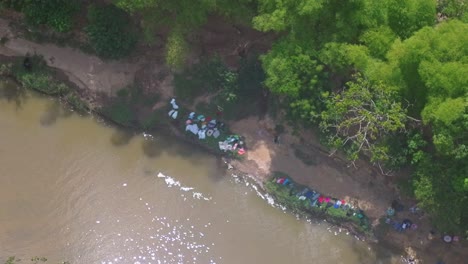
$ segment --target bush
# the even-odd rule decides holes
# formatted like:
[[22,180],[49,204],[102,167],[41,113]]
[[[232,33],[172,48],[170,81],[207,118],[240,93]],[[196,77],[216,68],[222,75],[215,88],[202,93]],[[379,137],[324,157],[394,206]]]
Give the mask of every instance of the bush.
[[[79,9],[79,3],[75,0],[25,0],[23,7],[23,11],[28,22],[34,25],[39,25],[43,24],[47,25],[51,27],[55,30],[59,32],[66,32],[71,30],[73,23],[72,19],[74,15]],[[14,7],[18,7],[20,5],[15,3]]]
[[71,90],[68,86],[61,82],[55,80],[51,71],[47,67],[42,57],[38,56],[34,56],[30,58],[32,66],[31,70],[26,70],[23,65],[23,60],[18,60],[12,68],[11,72],[14,76],[22,85],[24,87],[28,89],[32,89],[49,95],[62,95],[66,94]]
[[88,10],[88,20],[89,24],[85,29],[89,38],[90,44],[98,55],[106,58],[115,59],[123,57],[129,54],[136,43],[136,34],[131,30],[129,17],[124,11],[112,5],[101,7],[91,5]]
[[85,113],[87,112],[89,108],[88,105],[75,94],[73,93],[71,93],[67,95],[65,99],[70,105],[73,109],[80,113]]
[[69,87],[62,83],[54,81],[53,78],[45,73],[30,73],[28,74],[24,74],[20,76],[19,80],[24,87],[30,89],[36,90],[43,93],[50,95],[61,95],[65,94],[69,91]]

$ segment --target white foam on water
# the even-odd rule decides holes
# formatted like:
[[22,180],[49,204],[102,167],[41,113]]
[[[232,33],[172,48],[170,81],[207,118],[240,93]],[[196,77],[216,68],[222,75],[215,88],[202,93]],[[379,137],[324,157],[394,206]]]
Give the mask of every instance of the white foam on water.
[[154,136],[148,133],[144,132],[142,134],[145,140],[151,140],[155,138]]
[[[159,172],[157,175],[158,178],[164,178],[165,181],[167,186],[170,187],[175,187],[173,186],[179,187],[180,190],[186,192],[188,192],[193,190],[196,188],[192,187],[182,186],[180,182],[169,176],[164,175],[163,173]],[[207,197],[202,194],[203,193],[193,191],[192,193],[192,197],[195,199],[209,201],[213,198],[211,197]],[[187,198],[184,198],[184,202],[186,199]]]

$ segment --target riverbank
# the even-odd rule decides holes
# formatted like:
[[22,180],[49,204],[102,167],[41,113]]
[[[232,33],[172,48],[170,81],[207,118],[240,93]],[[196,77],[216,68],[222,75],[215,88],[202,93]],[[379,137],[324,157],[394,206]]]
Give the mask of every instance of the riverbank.
[[[398,199],[395,187],[388,179],[380,175],[376,169],[362,161],[358,163],[358,168],[351,167],[344,159],[338,156],[330,157],[325,149],[321,147],[317,138],[312,132],[300,131],[298,135],[293,135],[294,129],[287,127],[278,144],[274,142],[274,132],[277,122],[271,117],[252,116],[241,120],[228,122],[233,131],[244,136],[249,147],[245,159],[241,161],[233,160],[231,165],[241,171],[245,172],[261,182],[265,182],[273,171],[285,172],[298,182],[332,196],[352,199],[372,218],[374,228],[378,228],[380,224],[378,220],[383,215],[393,199]],[[155,112],[165,108],[169,98],[174,95],[173,88],[171,84],[172,74],[167,72],[163,66],[155,64],[143,59],[134,64],[127,62],[106,63],[93,56],[72,49],[59,47],[49,44],[40,45],[16,37],[10,31],[9,39],[0,49],[0,53],[9,56],[23,56],[27,53],[37,53],[44,56],[48,65],[64,72],[69,81],[81,89],[80,96],[90,103],[90,108],[96,111],[105,104],[113,101],[107,101],[109,96],[114,96],[119,89],[129,85],[134,81],[150,83],[159,94],[159,100],[150,108]],[[435,243],[425,240],[425,234],[430,230],[430,226],[420,224],[418,234],[411,234],[414,238],[407,238],[408,234],[393,233],[389,230],[378,238],[395,242],[400,248],[413,247],[424,254],[428,253],[447,255],[447,252],[433,251],[431,245]],[[156,124],[152,129],[164,128],[181,139],[194,144],[199,143],[186,138],[180,131],[169,126],[167,121],[162,120],[161,124]],[[142,117],[134,122],[144,121],[153,115],[142,110],[140,113]],[[157,79],[148,77],[162,72],[166,73]],[[134,78],[140,74],[149,79]],[[2,31],[6,30],[7,24],[2,24]],[[436,258],[432,255],[427,257],[428,261]],[[117,108],[118,113],[122,114],[122,108]],[[165,112],[161,112],[157,116],[165,116]],[[126,100],[133,100],[131,96]],[[116,122],[121,124],[121,119]],[[133,69],[128,71],[121,69]]]
[[[185,124],[183,117],[173,120],[165,115],[166,111],[155,111],[153,117],[161,121],[149,131],[142,124],[127,122],[117,110],[113,109],[115,103],[106,98],[92,101],[85,97],[78,87],[67,80],[61,72],[47,67],[42,57],[38,55],[24,57],[8,57],[0,56],[3,62],[0,66],[0,76],[14,80],[20,86],[50,96],[58,97],[62,101],[80,114],[88,113],[99,115],[105,120],[118,126],[128,128],[141,133],[162,132],[203,149],[223,159],[227,165],[228,169],[236,169],[231,165],[235,162],[240,165],[244,162],[243,156],[231,151],[223,152],[218,147],[217,141],[223,141],[232,133],[226,128],[222,128],[220,137],[200,140],[184,130]],[[315,209],[301,202],[304,206],[292,206],[299,197],[299,188],[305,189],[299,185],[295,184],[295,192],[291,199],[282,199],[282,188],[275,188],[276,173],[265,173],[258,177],[252,177],[251,173],[246,170],[242,171],[238,170],[235,174],[242,174],[251,177],[263,187],[264,191],[274,196],[279,203],[289,209],[294,213],[309,217],[313,217],[327,220],[335,225],[349,229],[355,236],[371,238],[372,234],[368,220],[363,211],[358,208],[353,209],[366,219],[365,224],[343,218],[341,214],[334,213],[326,207]],[[186,116],[191,109],[178,108],[180,115]],[[354,201],[348,197],[346,202],[351,205]],[[292,179],[284,173],[288,179],[292,184]],[[243,136],[240,140],[246,141]],[[209,115],[214,113],[204,113]]]

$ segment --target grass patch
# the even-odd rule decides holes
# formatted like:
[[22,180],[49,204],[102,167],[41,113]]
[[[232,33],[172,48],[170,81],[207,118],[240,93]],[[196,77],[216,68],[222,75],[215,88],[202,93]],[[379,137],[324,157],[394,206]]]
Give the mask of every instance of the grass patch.
[[36,55],[30,58],[31,67],[29,69],[24,66],[24,59],[18,59],[16,63],[13,64],[11,71],[11,73],[22,86],[28,89],[35,90],[48,95],[64,95],[68,93],[70,89],[67,85],[59,81],[54,78],[53,73],[47,66],[45,62],[42,57]]
[[271,180],[266,182],[264,186],[267,192],[275,196],[276,200],[281,204],[285,206],[290,210],[296,213],[305,213],[307,209],[307,201],[302,201],[298,199],[295,195],[296,191],[294,187],[288,186],[285,187]]
[[80,99],[80,97],[76,94],[72,92],[73,93],[69,93],[65,98],[65,101],[76,111],[81,114],[87,113],[89,111],[89,107],[87,103]]
[[[28,63],[26,63],[24,58],[19,58],[11,64],[4,64],[0,66],[0,75],[12,77],[23,86],[22,87],[40,92],[44,94],[56,96],[63,96],[68,94],[71,90],[69,86],[62,82],[57,80],[54,73],[46,64],[42,57],[36,55],[28,58]],[[25,64],[29,64],[29,67],[25,67]]]

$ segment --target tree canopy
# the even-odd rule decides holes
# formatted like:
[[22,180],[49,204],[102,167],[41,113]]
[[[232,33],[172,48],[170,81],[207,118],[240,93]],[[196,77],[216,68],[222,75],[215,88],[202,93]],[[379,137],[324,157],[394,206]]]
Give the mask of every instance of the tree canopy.
[[[114,6],[103,9],[90,9],[88,25],[86,29],[91,45],[100,56],[111,58],[127,55],[135,43],[128,27],[135,25],[128,20],[129,14],[143,30],[145,40],[150,43],[160,26],[171,29],[166,40],[166,63],[175,68],[185,67],[184,59],[190,48],[186,40],[188,34],[204,24],[210,15],[218,15],[264,32],[272,32],[277,36],[270,50],[260,56],[261,66],[259,82],[281,101],[285,111],[295,124],[319,127],[334,149],[345,151],[351,160],[364,156],[382,167],[413,166],[414,172],[412,179],[414,194],[424,208],[432,214],[434,222],[440,229],[448,231],[468,231],[468,213],[463,209],[468,199],[468,44],[468,6],[465,0],[283,0],[112,0]],[[58,31],[71,30],[76,1],[0,0],[0,5],[22,11],[30,23],[47,25]],[[49,4],[64,2],[68,5]]]

